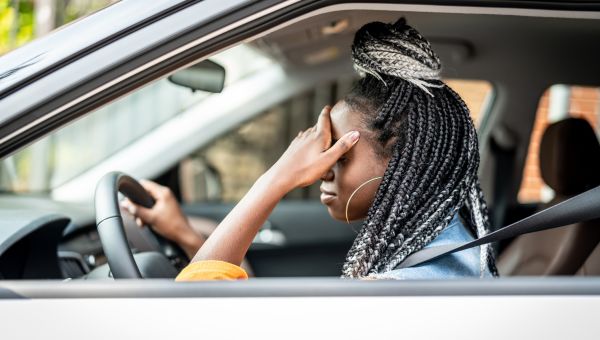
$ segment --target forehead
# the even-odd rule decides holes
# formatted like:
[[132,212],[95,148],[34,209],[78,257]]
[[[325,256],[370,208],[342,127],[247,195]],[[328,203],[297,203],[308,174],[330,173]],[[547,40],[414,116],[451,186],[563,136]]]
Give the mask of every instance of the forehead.
[[359,119],[359,114],[351,109],[351,107],[341,100],[336,103],[331,110],[330,114],[332,127],[332,135],[333,139],[338,139],[346,133],[353,130],[362,130],[362,126]]

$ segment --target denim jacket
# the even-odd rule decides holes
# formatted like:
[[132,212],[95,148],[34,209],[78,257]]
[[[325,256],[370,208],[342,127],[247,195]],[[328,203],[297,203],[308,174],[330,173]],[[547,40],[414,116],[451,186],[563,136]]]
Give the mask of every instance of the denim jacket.
[[[407,268],[395,269],[391,271],[374,275],[374,278],[381,279],[443,279],[473,277],[493,277],[488,269],[481,273],[480,264],[480,247],[474,247],[443,256],[437,259],[426,262],[422,264]],[[464,226],[457,213],[447,227],[430,243],[425,248],[455,243],[470,241],[474,239],[470,231]]]

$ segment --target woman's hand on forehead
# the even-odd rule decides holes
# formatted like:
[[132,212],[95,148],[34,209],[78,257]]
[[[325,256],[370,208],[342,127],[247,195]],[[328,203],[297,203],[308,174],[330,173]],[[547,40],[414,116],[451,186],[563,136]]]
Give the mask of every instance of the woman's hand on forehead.
[[304,187],[312,184],[322,177],[338,160],[341,157],[353,147],[359,139],[360,135],[358,131],[349,131],[332,144],[332,128],[330,115],[331,107],[326,105],[319,115],[317,123],[313,126],[304,131],[300,131],[295,139],[291,143],[288,148],[270,170],[275,172],[280,176],[285,176],[289,181],[290,190],[297,187]]

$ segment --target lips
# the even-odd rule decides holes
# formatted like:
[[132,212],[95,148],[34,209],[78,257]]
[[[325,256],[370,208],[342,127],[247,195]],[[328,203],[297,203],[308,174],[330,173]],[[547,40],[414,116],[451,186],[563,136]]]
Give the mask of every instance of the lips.
[[334,193],[330,191],[328,191],[322,188],[320,188],[321,193],[322,192],[320,196],[321,203],[326,205],[330,203],[336,199],[337,197],[338,196]]

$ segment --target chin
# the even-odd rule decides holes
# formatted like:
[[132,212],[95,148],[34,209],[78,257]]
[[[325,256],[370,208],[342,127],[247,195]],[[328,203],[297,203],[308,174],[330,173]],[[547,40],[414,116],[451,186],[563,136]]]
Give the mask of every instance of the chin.
[[335,209],[330,206],[327,206],[327,209],[329,214],[332,218],[336,220],[345,222],[346,220],[345,215],[343,212],[339,212],[339,211]]

